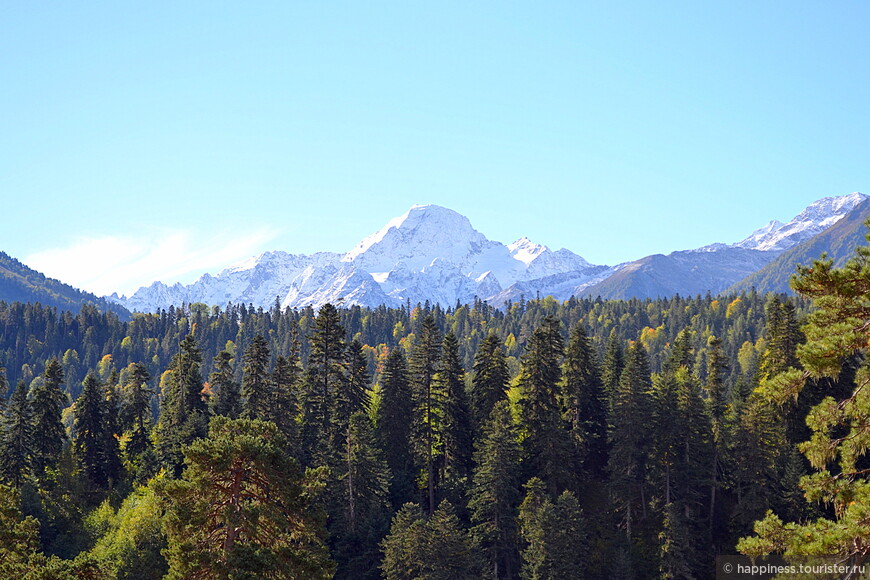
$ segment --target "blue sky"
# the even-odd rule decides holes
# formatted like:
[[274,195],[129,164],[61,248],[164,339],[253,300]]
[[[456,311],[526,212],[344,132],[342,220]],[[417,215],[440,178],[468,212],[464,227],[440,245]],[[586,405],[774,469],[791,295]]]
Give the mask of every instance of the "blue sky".
[[264,250],[343,251],[416,203],[436,203],[463,213],[485,236],[507,243],[523,235],[554,248],[567,247],[595,263],[612,264],[650,254],[738,240],[771,219],[787,220],[817,198],[870,190],[870,40],[870,5],[866,2],[571,2],[292,2],[6,3],[0,23],[0,184],[3,220],[0,249],[51,275],[95,292],[130,291],[155,279],[187,281]]

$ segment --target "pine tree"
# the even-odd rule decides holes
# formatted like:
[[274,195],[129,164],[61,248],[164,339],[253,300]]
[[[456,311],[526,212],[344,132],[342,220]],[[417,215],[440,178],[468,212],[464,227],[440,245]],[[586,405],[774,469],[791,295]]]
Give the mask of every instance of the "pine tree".
[[269,348],[263,336],[257,333],[244,353],[244,362],[242,388],[243,406],[242,417],[249,419],[268,420],[274,400],[273,385],[269,370],[270,358]]
[[607,462],[607,404],[597,360],[589,337],[581,324],[577,324],[572,331],[565,355],[563,400],[567,419],[570,425],[573,440],[578,456],[583,459],[585,468],[594,476],[603,475]]
[[14,488],[20,489],[25,480],[29,477],[35,454],[35,440],[31,405],[27,397],[27,386],[22,379],[13,392],[5,410],[3,417],[0,444],[0,476]]
[[854,557],[861,559],[870,554],[870,533],[865,522],[870,499],[870,485],[866,471],[868,442],[870,438],[870,392],[865,387],[870,378],[870,366],[867,361],[870,313],[866,298],[870,293],[870,246],[861,246],[843,268],[833,268],[833,260],[823,258],[806,267],[798,267],[798,274],[792,281],[792,287],[803,296],[812,298],[815,309],[804,328],[807,342],[796,349],[805,372],[793,367],[771,380],[771,389],[783,400],[797,398],[814,381],[827,377],[833,379],[851,378],[850,366],[857,360],[860,365],[849,385],[851,391],[840,401],[829,395],[812,408],[805,421],[813,433],[808,441],[799,446],[815,472],[799,481],[807,500],[832,506],[832,516],[796,523],[785,523],[771,511],[755,525],[756,536],[742,539],[737,549],[748,556],[775,553],[810,555],[835,555],[842,560]]
[[503,348],[500,340],[497,335],[490,333],[480,344],[475,355],[473,371],[472,387],[470,393],[470,404],[475,427],[478,431],[483,428],[488,419],[493,407],[501,400],[506,400],[506,392],[509,386],[509,372]]
[[180,477],[184,463],[182,447],[207,434],[207,406],[202,396],[203,384],[201,372],[201,352],[192,334],[188,334],[179,345],[179,351],[173,358],[169,368],[168,380],[160,402],[160,415],[156,428],[157,441],[156,450],[159,459],[167,469],[171,477]]
[[304,473],[297,463],[284,452],[286,442],[273,424],[261,421],[233,420],[218,416],[211,421],[208,437],[196,441],[184,449],[186,467],[181,480],[161,480],[158,491],[168,511],[163,525],[170,543],[165,553],[171,569],[166,578],[175,579],[199,577],[218,578],[248,578],[305,579],[331,578],[334,568],[324,542],[325,531],[313,503],[322,482],[320,469]]
[[231,419],[237,419],[241,414],[242,408],[240,387],[234,376],[233,361],[233,356],[228,350],[222,350],[213,358],[213,370],[209,377],[212,393],[209,403],[213,415],[225,416]]
[[62,410],[67,407],[69,402],[66,393],[59,387],[65,381],[62,367],[56,359],[51,359],[46,365],[42,382],[33,388],[31,395],[31,406],[33,410],[34,473],[38,479],[42,479],[48,469],[52,469],[56,464],[59,456],[67,440],[66,432],[61,419]]
[[412,499],[414,490],[414,466],[410,443],[411,437],[411,421],[414,408],[406,360],[401,347],[390,351],[384,366],[380,381],[381,404],[377,407],[375,435],[379,446],[383,451],[392,476],[390,487],[390,496],[392,505],[397,508]]
[[563,351],[563,340],[559,330],[559,322],[552,317],[547,317],[529,339],[522,361],[519,383],[522,393],[520,403],[522,428],[524,433],[523,446],[530,474],[543,480],[552,495],[573,487],[576,481],[570,462],[565,460],[571,455],[571,443],[567,424],[562,420],[561,411],[557,398],[562,377],[561,366]]
[[434,513],[436,504],[437,473],[436,459],[440,425],[439,421],[443,399],[443,395],[439,390],[435,379],[441,352],[441,336],[433,316],[429,314],[423,320],[417,337],[413,345],[410,360],[410,369],[412,392],[414,396],[416,421],[413,425],[414,446],[419,462],[425,467],[429,515]]
[[479,439],[474,456],[475,464],[469,509],[474,527],[472,531],[487,556],[493,579],[513,578],[517,560],[516,547],[517,543],[516,510],[520,500],[518,488],[518,467],[516,459],[522,455],[508,402],[504,399],[495,405]]

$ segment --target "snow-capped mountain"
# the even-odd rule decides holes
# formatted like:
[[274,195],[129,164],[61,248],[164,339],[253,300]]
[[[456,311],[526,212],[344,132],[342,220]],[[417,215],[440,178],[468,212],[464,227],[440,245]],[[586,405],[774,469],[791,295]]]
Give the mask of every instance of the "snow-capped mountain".
[[838,221],[869,197],[861,193],[856,192],[848,195],[836,197],[827,197],[817,201],[806,208],[789,222],[784,224],[776,220],[772,221],[735,245],[737,247],[766,251],[775,250],[784,251],[818,234]]
[[369,306],[403,304],[407,299],[413,303],[425,301],[447,305],[498,296],[516,284],[569,272],[576,285],[592,278],[607,267],[593,266],[581,257],[565,249],[554,251],[523,238],[508,246],[488,239],[474,228],[466,217],[452,210],[435,205],[417,205],[403,215],[390,220],[382,229],[365,238],[346,254],[320,253],[309,256],[275,252],[268,252],[226,269],[215,275],[205,274],[193,284],[168,286],[160,282],[140,289],[130,297],[110,297],[130,309],[148,312],[183,303],[202,302],[207,304],[248,303],[267,308],[278,299],[284,307],[318,306],[328,302]]
[[479,298],[499,307],[509,300],[550,295],[563,300],[575,295],[599,295],[605,298],[649,297],[721,291],[768,264],[781,253],[833,225],[868,197],[856,192],[847,196],[824,198],[812,204],[786,224],[774,220],[736,244],[717,243],[701,248],[648,257],[612,267],[594,265],[567,249],[553,251],[524,237],[508,245],[487,239],[460,213],[435,205],[418,205],[396,218],[343,254],[326,252],[301,256],[280,251],[268,252],[228,268],[215,275],[205,274],[193,284],[168,286],[158,281],[128,297],[108,297],[131,310],[151,312],[174,305],[197,302],[223,306],[230,302],[269,307],[278,300],[283,307],[318,306],[328,302],[346,305],[379,306],[428,301],[446,306]]

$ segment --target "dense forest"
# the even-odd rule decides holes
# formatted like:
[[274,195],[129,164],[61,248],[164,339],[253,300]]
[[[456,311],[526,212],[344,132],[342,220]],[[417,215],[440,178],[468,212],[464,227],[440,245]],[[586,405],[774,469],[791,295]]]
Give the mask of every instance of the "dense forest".
[[802,270],[796,287],[806,298],[756,294],[620,301],[537,298],[496,309],[482,302],[446,308],[425,303],[396,309],[327,306],[299,310],[194,304],[124,320],[87,305],[77,314],[31,304],[0,304],[0,351],[5,399],[0,437],[0,576],[28,578],[524,578],[713,578],[716,554],[796,553],[798,534],[812,534],[820,554],[840,549],[811,522],[848,526],[849,505],[866,498],[843,482],[863,482],[866,429],[863,356],[870,313],[863,300],[870,275],[863,253],[841,271],[823,262]]

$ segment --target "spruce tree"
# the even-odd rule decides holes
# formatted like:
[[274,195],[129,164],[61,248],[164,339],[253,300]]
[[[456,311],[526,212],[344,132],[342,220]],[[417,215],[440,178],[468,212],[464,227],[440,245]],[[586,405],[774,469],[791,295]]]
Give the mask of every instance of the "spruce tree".
[[569,491],[563,492],[554,503],[546,494],[544,482],[533,477],[525,486],[527,494],[519,510],[520,533],[526,545],[522,551],[522,565],[519,576],[524,580],[554,580],[585,577],[588,545],[584,519],[575,495]]
[[522,455],[508,402],[504,399],[495,405],[477,443],[474,456],[475,466],[469,504],[473,525],[472,531],[488,558],[492,579],[514,578],[517,556],[516,549],[517,543],[516,512],[520,499],[518,487],[519,476],[517,458]]
[[628,541],[632,538],[634,524],[646,510],[645,480],[650,439],[648,433],[651,379],[648,355],[642,344],[638,341],[631,345],[627,353],[625,366],[613,399],[609,435],[610,452],[608,466],[612,502],[619,516]]
[[625,354],[623,348],[622,341],[614,328],[610,332],[602,364],[602,381],[604,389],[608,399],[611,404],[619,385],[619,381],[625,365]]
[[346,357],[345,330],[340,323],[338,310],[328,302],[321,307],[315,319],[313,334],[309,338],[310,350],[306,381],[306,391],[303,404],[303,448],[310,458],[312,464],[321,465],[329,465],[336,460],[336,455],[340,453],[339,444],[339,433],[333,420],[332,412],[337,395],[344,391],[346,383]]
[[427,503],[430,515],[435,511],[436,502],[437,474],[436,461],[440,424],[441,407],[443,402],[443,394],[439,389],[435,379],[441,352],[441,335],[433,316],[429,313],[423,320],[412,348],[410,360],[410,370],[412,389],[414,396],[416,421],[413,423],[414,449],[426,475]]
[[0,473],[5,481],[9,483],[13,488],[20,489],[25,480],[29,477],[35,454],[35,439],[33,423],[33,413],[30,402],[27,397],[27,386],[22,379],[17,385],[8,403],[3,416],[0,444]]
[[500,338],[491,332],[480,344],[475,355],[473,371],[472,387],[470,393],[469,401],[476,430],[480,431],[488,420],[492,408],[500,401],[506,399],[506,392],[509,386],[509,372]]
[[462,499],[464,490],[471,473],[473,446],[471,417],[465,387],[464,373],[459,356],[458,342],[454,334],[448,333],[442,342],[442,352],[436,377],[438,385],[437,390],[443,394],[442,411],[442,446],[441,479],[443,485],[452,489],[452,496],[456,502]]
[[208,426],[207,405],[202,396],[203,382],[201,371],[201,352],[192,334],[188,334],[179,345],[179,352],[174,356],[170,365],[167,383],[161,397],[159,420],[156,427],[157,444],[156,451],[161,462],[167,469],[171,477],[180,477],[184,464],[182,448],[196,439],[206,435]]
[[31,395],[31,406],[33,410],[34,472],[38,479],[42,479],[45,475],[47,470],[54,467],[67,440],[66,430],[61,420],[61,412],[67,407],[69,402],[66,393],[59,387],[65,381],[62,367],[56,359],[51,359],[46,365],[42,378],[42,382],[33,388]]
[[272,374],[273,392],[273,400],[271,406],[270,418],[286,438],[295,456],[299,450],[299,429],[298,420],[300,413],[298,395],[301,370],[295,356],[291,355],[291,357],[277,356],[274,370]]
[[571,334],[566,351],[564,365],[564,382],[563,397],[566,416],[571,428],[572,440],[586,470],[594,476],[603,475],[607,462],[607,403],[597,359],[589,337],[581,324],[576,324]]
[[152,424],[151,417],[151,403],[154,392],[148,385],[151,376],[146,367],[140,363],[130,364],[130,372],[126,382],[120,416],[122,424],[130,435],[125,447],[126,460],[137,473],[137,477],[147,476],[148,469],[146,469],[144,455],[148,454],[148,463],[153,462],[153,449],[150,434]]
[[534,332],[527,343],[518,384],[521,389],[520,409],[521,425],[524,433],[523,446],[529,474],[543,480],[552,495],[575,486],[576,480],[570,461],[565,460],[571,456],[571,442],[567,424],[563,421],[558,398],[562,376],[561,366],[563,353],[563,342],[557,319],[548,316]]
[[248,419],[269,420],[274,399],[273,386],[269,370],[270,360],[270,354],[268,345],[262,334],[257,334],[253,339],[244,354],[244,362],[242,386],[243,409],[242,416]]
[[231,419],[236,419],[241,415],[242,409],[240,386],[235,379],[233,365],[233,356],[228,350],[221,350],[213,359],[213,370],[209,377],[212,393],[209,402],[212,415],[226,416]]
[[113,469],[109,456],[106,415],[102,386],[92,370],[84,378],[82,392],[75,402],[74,409],[73,452],[87,482],[93,487],[103,490],[109,487]]
[[405,356],[401,348],[394,348],[388,355],[380,380],[380,403],[377,408],[375,423],[375,432],[376,440],[383,452],[392,475],[390,486],[390,496],[392,505],[396,509],[413,498],[414,490],[414,465],[411,447],[411,422],[414,407]]

